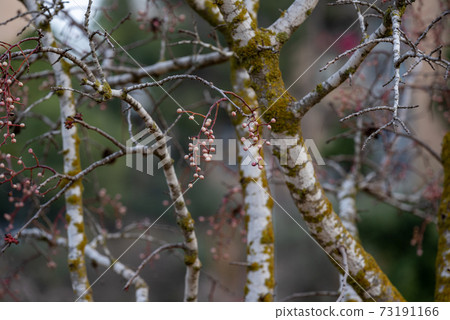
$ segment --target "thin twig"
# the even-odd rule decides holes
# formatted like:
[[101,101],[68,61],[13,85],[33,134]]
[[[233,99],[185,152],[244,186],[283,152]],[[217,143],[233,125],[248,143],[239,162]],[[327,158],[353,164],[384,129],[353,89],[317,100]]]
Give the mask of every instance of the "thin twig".
[[186,246],[182,243],[177,243],[173,244],[169,244],[163,245],[158,248],[155,250],[143,260],[133,275],[128,280],[124,287],[124,290],[128,289],[131,284],[134,280],[139,274],[147,263],[159,253],[165,250],[168,250],[177,248],[186,249]]

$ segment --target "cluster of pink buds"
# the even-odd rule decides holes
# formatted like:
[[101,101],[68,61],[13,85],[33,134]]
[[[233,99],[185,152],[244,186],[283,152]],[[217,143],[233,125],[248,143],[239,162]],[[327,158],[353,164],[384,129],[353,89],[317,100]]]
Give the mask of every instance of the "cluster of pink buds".
[[193,180],[188,185],[189,189],[197,179],[203,180],[205,177],[200,166],[200,161],[210,162],[216,150],[214,146],[215,138],[213,129],[217,116],[217,111],[214,118],[215,119],[210,118],[211,109],[206,116],[179,108],[176,113],[189,113],[189,120],[195,120],[195,114],[203,118],[203,122],[199,134],[194,137],[190,137],[191,142],[189,143],[188,148],[189,153],[184,156],[184,159],[189,161],[189,165],[194,169]]
[[261,170],[263,169],[264,163],[262,155],[263,145],[270,145],[270,141],[262,138],[262,130],[260,130],[263,126],[270,130],[272,129],[271,124],[276,122],[276,118],[272,118],[269,123],[260,123],[258,120],[256,111],[252,111],[251,115],[242,124],[242,128],[247,132],[247,137],[242,137],[241,141],[244,145],[243,150],[246,151],[253,147],[256,147],[259,155],[252,163],[252,166],[256,166]]
[[11,75],[9,71],[10,69],[10,65],[7,61],[3,61],[0,65],[1,76],[0,81],[0,130],[6,127],[6,131],[3,135],[4,140],[0,143],[0,147],[7,142],[8,138],[10,139],[11,143],[16,143],[16,136],[14,132],[13,127],[25,127],[24,123],[17,124],[10,120],[14,117],[15,113],[16,105],[20,103],[21,99],[19,97],[15,97],[12,92],[12,88],[13,84],[23,87],[23,83],[15,80],[14,75]]
[[[7,183],[10,185],[11,189],[8,194],[8,202],[14,205],[14,209],[12,212],[3,214],[3,218],[10,223],[8,228],[11,229],[15,217],[18,211],[24,206],[26,201],[28,201],[34,196],[43,196],[52,190],[58,187],[61,180],[56,174],[55,170],[49,167],[40,164],[38,158],[31,148],[27,151],[35,159],[35,164],[31,166],[27,166],[21,157],[17,157],[10,154],[2,155],[0,153],[0,185]],[[51,179],[51,177],[46,180],[46,182],[40,184],[35,181],[42,180],[47,171],[53,173],[53,177],[57,178],[57,183],[52,186],[47,186],[47,190],[41,192],[40,188],[45,186]],[[29,177],[23,177],[24,172],[28,172]]]
[[258,151],[259,156],[257,157],[256,161],[252,162],[252,166],[256,166],[261,170],[263,169],[264,163],[262,155],[263,145],[270,145],[270,141],[266,140],[262,137],[262,132],[261,128],[265,127],[269,130],[273,129],[272,128],[271,124],[275,123],[277,119],[273,118],[267,123],[263,123],[259,120],[262,119],[257,112],[257,108],[253,108],[246,103],[245,100],[233,92],[225,91],[226,94],[230,94],[236,98],[249,110],[249,114],[244,113],[244,111],[237,106],[233,102],[233,104],[236,109],[231,112],[232,118],[237,116],[237,111],[239,111],[241,115],[245,117],[245,119],[242,124],[242,128],[246,131],[247,137],[242,137],[241,141],[244,145],[243,150],[247,151],[251,148],[256,147]]
[[[220,103],[232,101],[225,97],[217,100],[210,108],[206,115],[187,110],[180,108],[177,109],[177,113],[181,114],[185,113],[189,115],[189,120],[195,121],[196,116],[203,118],[200,131],[197,136],[190,137],[189,152],[184,158],[188,161],[190,166],[194,169],[193,180],[187,185],[190,189],[195,181],[204,179],[203,169],[199,165],[200,161],[211,162],[213,155],[216,151],[214,146],[215,138],[213,128],[216,122]],[[256,147],[259,155],[252,165],[261,169],[263,169],[264,162],[262,157],[263,145],[270,145],[270,141],[265,140],[262,136],[262,132],[261,128],[265,127],[269,130],[272,129],[271,124],[275,123],[277,119],[273,118],[267,123],[262,123],[255,108],[248,105],[243,99],[233,92],[223,91],[224,94],[231,95],[240,101],[250,112],[249,115],[236,105],[232,103],[235,108],[231,113],[231,117],[237,117],[237,110],[245,119],[241,126],[247,133],[247,137],[242,137],[241,141],[244,145],[243,149],[247,151],[251,148]]]

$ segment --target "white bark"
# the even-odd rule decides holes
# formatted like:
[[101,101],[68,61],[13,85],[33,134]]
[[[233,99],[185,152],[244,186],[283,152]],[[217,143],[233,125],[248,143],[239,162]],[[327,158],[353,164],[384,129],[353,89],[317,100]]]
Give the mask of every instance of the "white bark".
[[245,4],[245,5],[250,16],[255,22],[256,20],[259,7],[259,0],[244,0]]
[[187,69],[193,66],[199,68],[224,62],[230,59],[233,53],[227,50],[224,54],[216,52],[204,54],[181,57],[166,61],[162,61],[149,66],[147,66],[140,68],[133,68],[117,66],[114,66],[114,72],[122,72],[125,74],[111,76],[107,78],[107,82],[112,86],[124,84],[143,78],[147,77],[150,75],[154,77],[178,70]]
[[392,28],[393,38],[393,53],[394,75],[394,97],[393,114],[394,120],[398,115],[398,111],[400,95],[399,89],[400,81],[400,65],[397,65],[400,59],[400,41],[401,31],[400,29],[401,17],[398,9],[393,9],[391,13]]
[[319,0],[295,0],[290,6],[287,10],[283,12],[282,16],[277,19],[268,29],[272,31],[277,35],[283,34],[283,38],[288,39],[292,34],[307,18],[312,12],[312,11],[316,6]]
[[[65,193],[66,204],[66,218],[68,225],[67,231],[68,243],[68,261],[73,290],[79,301],[92,301],[92,295],[86,272],[86,268],[84,254],[86,239],[84,231],[84,223],[82,197],[82,189],[81,180],[67,189]],[[65,90],[59,93],[61,131],[64,160],[64,173],[68,175],[74,175],[81,171],[79,148],[79,140],[76,125],[69,129],[64,128],[64,123],[69,116],[73,116],[76,112],[72,91]],[[70,76],[64,69],[59,55],[48,53],[48,59],[53,70],[56,86],[68,88],[72,87]],[[56,46],[56,42],[50,29],[50,25],[45,15],[33,14],[34,21],[36,28],[43,29],[44,36],[41,42],[46,46],[52,47]],[[38,11],[38,7],[36,1],[32,0],[25,0],[24,3],[29,11]]]
[[225,21],[229,27],[230,35],[234,41],[237,46],[242,47],[246,45],[250,39],[255,36],[255,31],[256,25],[252,25],[253,21],[242,1],[238,0],[223,0],[219,8]]
[[214,27],[220,27],[224,22],[223,18],[217,6],[214,1],[208,0],[185,0],[191,8],[200,15]]
[[[246,141],[247,151],[243,149],[244,145],[239,144],[238,149],[238,159],[240,159],[240,176],[242,183],[247,219],[247,280],[245,294],[245,301],[272,301],[274,290],[274,276],[273,272],[274,256],[274,245],[272,215],[272,202],[268,186],[265,168],[260,169],[256,166],[251,165],[260,155],[256,146],[250,146],[250,142]],[[233,91],[246,101],[254,109],[258,104],[254,91],[249,87],[245,85],[249,80],[249,76],[247,72],[244,68],[236,68],[233,72],[232,80],[233,86]],[[242,128],[242,124],[247,118],[241,118],[241,121],[234,121],[235,128],[239,139],[247,136],[246,130]]]
[[[339,204],[339,215],[343,225],[354,238],[358,240],[359,238],[359,233],[357,227],[357,212],[356,203],[355,199],[357,190],[355,181],[356,175],[350,174],[344,181],[341,186],[337,196]],[[341,294],[342,301],[363,301],[356,292],[350,285],[346,285],[343,290]],[[348,280],[348,277],[345,275],[340,275],[341,281]],[[358,148],[361,146],[358,144]]]
[[[347,231],[334,211],[319,182],[315,176],[311,158],[303,144],[301,136],[297,135],[288,137],[298,140],[298,144],[294,146],[290,145],[280,145],[279,150],[287,150],[287,163],[281,166],[284,173],[286,183],[313,236],[333,261],[342,266],[342,257],[339,252],[340,247],[345,248],[348,260],[349,280],[364,300],[379,301],[397,301],[403,299],[379,268],[372,256],[366,253],[358,241]],[[272,132],[272,137],[282,142],[286,139],[286,135]]]

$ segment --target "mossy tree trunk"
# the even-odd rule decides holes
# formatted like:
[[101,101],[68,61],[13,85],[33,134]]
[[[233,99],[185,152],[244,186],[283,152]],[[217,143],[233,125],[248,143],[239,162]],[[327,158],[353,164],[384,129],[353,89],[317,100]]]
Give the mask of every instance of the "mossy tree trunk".
[[[326,95],[348,78],[356,69],[375,45],[368,45],[362,49],[356,51],[343,67],[302,99],[298,101],[287,92],[279,67],[279,53],[282,46],[313,10],[318,1],[294,1],[289,9],[267,29],[258,28],[254,14],[249,14],[245,2],[234,0],[222,0],[216,2],[222,17],[204,1],[188,1],[192,7],[210,22],[223,21],[226,26],[226,36],[241,66],[246,69],[250,77],[248,84],[255,92],[264,122],[270,122],[273,117],[277,120],[272,126],[271,137],[279,142],[273,149],[273,154],[278,158],[289,190],[312,235],[327,253],[334,264],[342,266],[344,260],[339,250],[344,249],[348,259],[349,281],[358,294],[366,301],[402,301],[403,298],[379,267],[371,255],[366,252],[358,241],[348,232],[335,212],[316,177],[311,158],[304,144],[300,124],[303,115]],[[386,33],[387,28],[382,24],[366,41],[381,37]],[[338,267],[339,272],[343,272],[342,268]],[[296,141],[295,146],[290,143]]]
[[[262,137],[256,145],[252,145],[247,140],[238,146],[238,160],[240,168],[240,176],[244,199],[246,217],[247,243],[247,277],[245,289],[245,301],[273,301],[274,287],[275,283],[274,276],[274,244],[272,214],[273,203],[268,185],[265,167],[261,168],[251,165],[251,162],[257,162],[257,158],[262,155],[262,149],[258,149],[257,144],[263,144]],[[233,87],[233,91],[245,100],[247,104],[253,108],[257,109],[258,103],[254,91],[248,86],[249,78],[247,71],[239,65],[238,61],[233,60],[232,65],[231,79]],[[248,132],[241,126],[248,121],[240,115],[232,118],[238,139],[248,139]],[[248,150],[244,150],[245,145]]]

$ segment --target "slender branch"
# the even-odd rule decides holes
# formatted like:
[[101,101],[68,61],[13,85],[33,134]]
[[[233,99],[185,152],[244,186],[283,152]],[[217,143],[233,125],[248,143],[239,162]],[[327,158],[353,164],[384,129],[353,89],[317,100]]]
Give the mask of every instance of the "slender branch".
[[110,69],[106,67],[105,70],[116,72],[125,73],[121,75],[109,76],[106,81],[112,86],[122,85],[130,82],[137,81],[143,78],[151,76],[156,77],[170,72],[189,68],[193,66],[200,68],[215,64],[218,64],[229,60],[233,53],[224,49],[224,54],[215,52],[206,54],[188,56],[177,58],[171,60],[159,62],[149,66],[141,68],[131,68],[116,66]]
[[360,26],[361,31],[363,36],[363,38],[367,38],[367,29],[365,20],[363,14],[361,14],[361,12],[357,3],[355,2],[357,1],[352,1],[354,7],[357,13],[358,19]]
[[334,59],[329,61],[326,65],[319,70],[319,71],[323,71],[327,69],[328,67],[336,62],[343,57],[348,55],[356,51],[357,50],[362,48],[370,44],[377,44],[383,42],[392,42],[393,38],[389,37],[390,38],[373,39],[372,41],[366,42],[365,42],[350,49],[349,49],[335,57]]
[[293,105],[292,110],[300,116],[303,116],[310,109],[319,102],[329,93],[336,88],[348,78],[359,66],[363,61],[367,55],[377,44],[377,42],[371,42],[376,39],[383,38],[387,32],[387,28],[382,23],[370,36],[365,42],[371,43],[355,51],[354,53],[345,64],[325,81],[321,83],[314,89]]
[[366,6],[376,11],[381,15],[384,16],[385,12],[379,8],[375,5],[376,1],[374,2],[359,1],[353,0],[337,0],[337,1],[333,3],[329,3],[326,5],[333,6],[345,4],[350,4]]
[[133,282],[139,275],[143,268],[150,260],[163,251],[177,248],[186,249],[186,246],[182,243],[177,243],[175,244],[166,244],[159,247],[155,250],[143,260],[134,273],[128,280],[126,284],[124,286],[124,290],[127,290],[129,287]]
[[433,20],[423,32],[418,38],[414,44],[416,46],[425,38],[428,33],[433,27],[437,22],[438,22],[444,17],[449,14],[450,14],[450,10],[446,10],[439,16]]
[[[116,261],[113,267],[112,266],[113,271],[127,280],[136,287],[135,297],[136,295],[136,302],[141,302],[148,301],[148,284],[139,276],[134,276],[132,280],[129,280],[132,276],[135,272],[119,261]],[[67,248],[67,239],[59,236],[55,236],[42,230],[35,228],[23,230],[22,235],[25,239],[30,238],[48,242],[50,246],[56,245]],[[88,244],[85,249],[86,256],[93,262],[106,268],[110,267],[112,263],[111,259],[103,255],[92,246]]]
[[[391,112],[395,111],[395,108],[390,106],[377,106],[373,107],[370,107],[353,113],[345,117],[340,119],[340,122],[342,122],[350,119],[354,117],[357,117],[363,114],[370,112],[384,110],[393,111]],[[410,109],[420,107],[417,105],[413,105],[415,106],[399,106],[398,109]]]
[[[144,122],[146,127],[150,133],[155,135],[155,140],[158,141],[155,151],[155,155],[161,160],[159,165],[163,168],[164,174],[169,188],[170,196],[175,205],[175,211],[177,215],[177,222],[183,232],[185,249],[185,263],[186,267],[185,288],[184,301],[197,301],[198,295],[198,290],[199,274],[201,263],[198,257],[198,248],[197,239],[194,226],[194,221],[187,209],[179,181],[178,180],[164,135],[159,127],[142,105],[140,102],[127,93],[122,90],[112,89],[111,96],[119,99],[129,104]],[[103,86],[99,86],[98,90],[101,91]]]

